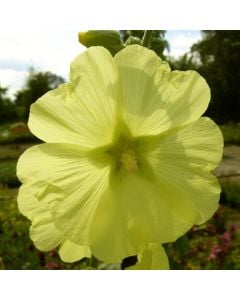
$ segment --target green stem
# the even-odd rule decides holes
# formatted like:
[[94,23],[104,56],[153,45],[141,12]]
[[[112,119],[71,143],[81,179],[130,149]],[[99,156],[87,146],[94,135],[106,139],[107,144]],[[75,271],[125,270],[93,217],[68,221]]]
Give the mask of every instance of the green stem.
[[153,30],[145,30],[142,41],[142,46],[147,47],[145,48],[149,48],[150,44],[153,34]]

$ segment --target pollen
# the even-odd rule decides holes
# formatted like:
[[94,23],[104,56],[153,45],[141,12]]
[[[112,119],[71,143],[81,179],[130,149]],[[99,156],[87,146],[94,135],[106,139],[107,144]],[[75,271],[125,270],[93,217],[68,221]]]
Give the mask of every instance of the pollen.
[[122,153],[120,159],[120,161],[123,167],[129,172],[137,171],[138,167],[138,163],[136,155],[134,151],[130,149],[125,149]]

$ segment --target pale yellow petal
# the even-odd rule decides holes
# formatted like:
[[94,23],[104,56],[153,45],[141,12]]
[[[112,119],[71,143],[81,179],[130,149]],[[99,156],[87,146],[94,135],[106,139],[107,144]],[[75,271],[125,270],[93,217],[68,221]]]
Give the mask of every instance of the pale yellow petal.
[[116,64],[111,55],[107,50],[102,47],[92,47],[76,58],[71,65],[71,83],[61,85],[56,89],[45,94],[31,106],[29,121],[29,128],[35,135],[46,142],[59,143],[71,143],[81,145],[87,148],[91,148],[111,143],[114,130],[118,117],[118,102],[120,95],[120,91],[118,81],[118,71]]
[[155,244],[148,244],[138,256],[138,261],[135,265],[128,268],[128,269],[133,270],[167,270],[169,269],[169,265],[168,258],[164,249],[163,246]]
[[30,237],[34,243],[37,248],[42,251],[49,251],[55,248],[59,245],[63,238],[63,237],[61,233],[56,227],[52,217],[50,213],[48,212],[47,211],[45,215],[39,215],[38,221],[36,221],[32,222],[32,224],[30,228]]
[[108,189],[104,194],[96,210],[93,220],[90,235],[90,244],[94,256],[103,261],[110,263],[119,262],[124,258],[139,253],[143,244],[147,244],[153,242],[160,243],[173,241],[185,232],[190,225],[182,221],[175,215],[161,196],[161,192],[154,181],[150,178],[143,177],[136,173],[126,173],[124,174],[116,174]]
[[172,210],[176,212],[182,218],[191,224],[200,224],[208,220],[214,213],[218,207],[220,188],[216,178],[212,173],[214,169],[221,160],[223,149],[223,137],[218,127],[209,118],[202,118],[189,125],[159,137],[155,149],[148,154],[148,161],[151,166],[156,177],[161,194]]
[[62,261],[70,263],[78,261],[86,257],[90,258],[91,256],[91,252],[89,247],[87,246],[78,245],[68,240],[65,240],[61,245],[59,250],[59,254]]
[[[57,229],[63,234],[64,238],[73,242],[79,245],[88,245],[89,231],[93,215],[103,192],[107,188],[111,166],[111,161],[109,162],[108,157],[94,152],[83,152],[81,147],[68,144],[42,144],[28,149],[20,158],[17,167],[17,174],[21,181],[34,189],[34,195],[39,201],[47,204]],[[38,224],[40,227],[42,218],[40,214]],[[44,215],[42,224],[45,222]],[[27,212],[27,207],[23,209]],[[28,203],[25,205],[32,205]]]
[[47,203],[42,201],[38,200],[35,195],[39,192],[38,186],[30,185],[27,184],[20,187],[18,195],[18,206],[21,213],[31,220],[32,223],[30,229],[30,236],[34,243],[37,248],[42,251],[48,251],[53,249],[57,247],[63,239],[62,235],[55,225]]
[[134,136],[149,135],[156,135],[169,129],[189,123],[199,118],[207,108],[210,98],[210,90],[205,80],[196,71],[176,71],[170,72],[166,63],[162,62],[158,56],[151,51],[138,45],[132,45],[119,52],[115,57],[120,73],[120,77],[123,89],[124,103],[124,109],[123,118],[129,128]]

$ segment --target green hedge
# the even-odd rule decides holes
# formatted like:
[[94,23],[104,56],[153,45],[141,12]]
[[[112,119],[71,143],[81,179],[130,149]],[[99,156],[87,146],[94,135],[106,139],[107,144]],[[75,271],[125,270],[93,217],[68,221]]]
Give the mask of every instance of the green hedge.
[[17,187],[21,184],[20,183],[16,175],[16,165],[17,161],[15,160],[12,160],[8,161],[0,161],[0,185],[6,186],[10,188]]
[[230,182],[225,182],[221,184],[222,188],[220,203],[231,207],[236,209],[240,209],[240,183],[234,182],[228,181]]
[[220,126],[220,128],[223,134],[224,138],[225,145],[227,144],[231,144],[240,145],[240,123],[236,124],[234,123],[230,123],[228,124],[227,124]]

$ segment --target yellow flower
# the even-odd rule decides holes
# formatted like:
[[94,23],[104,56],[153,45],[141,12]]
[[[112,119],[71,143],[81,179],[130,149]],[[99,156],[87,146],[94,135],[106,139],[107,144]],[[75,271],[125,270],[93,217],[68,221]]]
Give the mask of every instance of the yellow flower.
[[71,65],[70,83],[61,85],[56,89],[47,93],[31,106],[29,125],[31,132],[46,143],[29,148],[20,158],[17,167],[17,174],[23,184],[19,190],[18,203],[20,211],[32,221],[30,235],[36,246],[43,251],[47,251],[60,245],[60,256],[65,261],[75,261],[92,254],[100,260],[109,263],[120,262],[123,258],[138,254],[140,258],[139,265],[144,255],[143,248],[153,250],[153,244],[163,254],[160,244],[174,241],[195,224],[201,224],[211,217],[217,208],[220,190],[218,183],[212,172],[221,159],[223,143],[221,131],[209,118],[201,118],[209,103],[210,93],[207,83],[199,74],[193,71],[170,71],[169,66],[151,51],[138,45],[131,45],[122,50],[114,57],[103,47],[92,47],[75,59]]

